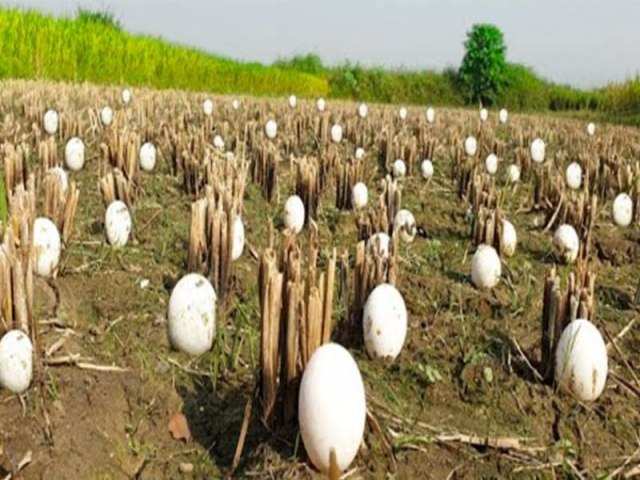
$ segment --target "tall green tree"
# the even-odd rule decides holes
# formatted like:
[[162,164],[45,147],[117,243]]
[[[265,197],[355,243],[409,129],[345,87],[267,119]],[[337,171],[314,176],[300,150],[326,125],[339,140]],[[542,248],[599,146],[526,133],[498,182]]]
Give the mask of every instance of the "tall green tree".
[[494,25],[486,24],[475,24],[467,34],[467,38],[464,44],[465,48],[465,54],[459,72],[459,76],[461,83],[465,89],[470,102],[481,102],[486,105],[494,104],[506,82],[507,65],[505,56],[507,49],[502,31]]

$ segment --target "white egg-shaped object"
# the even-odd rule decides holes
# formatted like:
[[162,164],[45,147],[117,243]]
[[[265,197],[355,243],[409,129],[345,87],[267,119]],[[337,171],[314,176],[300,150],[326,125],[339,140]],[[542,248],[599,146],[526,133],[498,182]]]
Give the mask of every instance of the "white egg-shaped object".
[[515,164],[511,164],[507,169],[507,173],[508,179],[511,184],[514,184],[520,181],[521,173],[520,168],[519,166]]
[[613,203],[612,210],[612,216],[615,224],[620,227],[626,227],[631,224],[633,217],[633,202],[630,196],[625,193],[619,193],[616,197]]
[[214,338],[216,326],[216,293],[208,279],[198,273],[189,273],[181,278],[174,287],[170,296],[168,308],[168,329],[171,345],[176,349],[192,355],[200,355],[211,349]]
[[368,107],[365,103],[361,103],[358,107],[358,116],[361,118],[366,118],[366,117],[368,114]]
[[34,220],[33,235],[33,243],[35,254],[35,262],[34,269],[37,275],[47,278],[51,277],[56,271],[58,266],[61,254],[61,238],[57,227],[51,220],[45,217],[39,217]]
[[224,140],[221,135],[217,134],[216,134],[213,139],[213,146],[219,150],[224,150],[225,144]]
[[213,113],[214,105],[212,100],[208,98],[203,101],[202,110],[203,108],[203,113],[207,116],[211,116]]
[[293,109],[294,108],[297,106],[297,97],[294,95],[290,95],[288,99],[288,101],[289,107]]
[[334,124],[331,128],[331,140],[335,143],[340,143],[342,140],[343,135],[343,131],[342,126],[338,124]]
[[109,127],[113,122],[114,113],[112,108],[108,106],[104,106],[100,111],[100,118],[101,122],[104,127]]
[[475,137],[473,136],[469,136],[465,139],[464,144],[464,148],[466,155],[470,156],[474,156],[476,154],[477,150],[477,141]]
[[427,122],[431,124],[435,122],[435,115],[436,117],[435,109],[432,107],[428,107],[426,110],[426,118]]
[[240,106],[240,102],[239,99],[235,98],[234,98],[231,103],[232,109],[235,111],[239,110]]
[[145,142],[141,147],[139,153],[139,164],[141,168],[145,171],[149,172],[153,170],[156,164],[156,149],[154,145],[149,142]]
[[369,251],[373,253],[378,247],[380,253],[383,258],[389,258],[391,239],[387,233],[382,232],[378,232],[373,235],[368,239],[367,243],[367,247]]
[[574,190],[580,189],[582,182],[582,169],[579,163],[573,162],[566,168],[566,182],[568,187]]
[[503,108],[499,111],[499,122],[503,124],[507,123],[508,119],[508,113],[507,109]]
[[278,129],[276,121],[274,119],[270,119],[266,122],[265,127],[265,132],[266,136],[270,139],[275,139],[277,135],[277,131]]
[[556,231],[554,235],[553,244],[556,256],[559,260],[569,264],[574,262],[577,258],[579,251],[579,238],[574,226],[567,224],[562,224]]
[[427,180],[431,179],[433,177],[434,173],[434,167],[432,161],[428,159],[425,159],[421,164],[421,173],[423,178]]
[[82,169],[85,159],[85,146],[82,140],[78,137],[74,137],[69,140],[65,146],[65,163],[68,169],[74,171],[78,171]]
[[578,319],[573,321],[566,326],[560,337],[555,354],[555,378],[560,389],[569,392],[581,401],[592,401],[598,398],[604,390],[608,373],[608,358],[606,346],[602,336],[598,329],[589,320]]
[[232,259],[234,261],[240,258],[243,252],[245,243],[245,230],[244,225],[242,219],[238,216],[235,220],[233,226],[233,238]]
[[285,227],[298,234],[303,228],[305,220],[305,207],[301,198],[296,195],[292,195],[286,200],[284,208],[284,219]]
[[540,163],[544,162],[546,146],[544,140],[537,138],[533,140],[530,146],[530,152],[532,160],[536,163]]
[[595,124],[592,122],[590,122],[587,126],[587,132],[589,136],[593,136],[595,134],[596,128]]
[[482,243],[477,249],[472,258],[471,265],[472,275],[472,282],[478,289],[490,289],[496,286],[500,280],[501,272],[501,261],[495,249],[491,246]]
[[406,209],[401,209],[396,214],[393,226],[394,232],[398,232],[402,241],[406,243],[410,243],[414,240],[417,229],[416,221],[412,213]]
[[53,167],[48,169],[46,173],[47,176],[53,176],[57,177],[60,184],[60,191],[63,196],[67,194],[66,193],[68,188],[68,176],[65,170],[59,166]]
[[398,112],[399,117],[401,120],[405,120],[407,116],[407,110],[405,107],[401,107]]
[[368,189],[366,185],[362,182],[358,182],[353,186],[352,193],[352,204],[355,209],[359,209],[363,208],[367,205],[368,201]]
[[43,127],[46,133],[52,135],[56,133],[58,129],[59,120],[59,116],[56,110],[50,109],[45,112],[43,119]]
[[325,111],[326,106],[326,102],[324,98],[322,97],[321,97],[317,99],[316,104],[318,111],[323,112]]
[[515,228],[511,222],[505,219],[504,218],[502,225],[501,243],[500,245],[501,253],[507,257],[511,257],[514,255],[517,244],[517,234]]
[[406,166],[405,162],[401,159],[398,159],[394,161],[393,166],[393,177],[396,178],[401,178],[405,176],[406,174]]
[[116,248],[120,248],[125,246],[129,238],[130,233],[132,229],[132,219],[128,208],[126,204],[118,199],[109,204],[105,214],[105,227],[107,239],[110,245]]
[[22,394],[27,390],[31,383],[33,375],[33,347],[29,336],[20,330],[10,330],[1,337],[0,342],[0,385],[15,394]]
[[364,148],[360,147],[357,147],[355,151],[355,159],[357,160],[361,160],[363,157],[364,159],[365,152]]
[[365,346],[370,357],[375,358],[386,358],[395,359],[400,353],[405,341],[407,330],[407,312],[403,298],[399,291],[392,284],[379,284],[369,295],[364,306],[363,317],[363,330]]
[[121,95],[121,99],[123,104],[127,105],[131,102],[132,98],[132,93],[130,89],[126,88],[122,90]]
[[324,474],[329,473],[331,450],[335,452],[336,463],[339,471],[345,471],[357,455],[363,437],[366,418],[366,400],[363,382],[357,364],[349,352],[340,345],[333,343],[328,343],[319,347],[312,355],[304,371],[300,385],[298,404],[298,420],[302,439],[307,455],[315,467]]
[[487,109],[486,108],[482,108],[479,113],[480,119],[483,123],[484,122],[488,119],[489,113]]
[[498,158],[493,152],[486,157],[485,162],[485,168],[487,173],[494,176],[497,171],[498,165]]

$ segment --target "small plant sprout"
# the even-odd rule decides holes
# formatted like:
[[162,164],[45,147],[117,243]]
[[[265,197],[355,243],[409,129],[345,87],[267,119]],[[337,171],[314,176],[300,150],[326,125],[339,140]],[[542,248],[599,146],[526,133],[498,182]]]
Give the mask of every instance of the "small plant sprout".
[[362,209],[367,205],[368,201],[368,189],[366,185],[362,182],[358,182],[353,186],[352,193],[352,204],[355,209]]
[[393,227],[394,232],[398,232],[402,241],[406,243],[410,243],[414,240],[417,229],[416,221],[412,213],[406,209],[402,209],[395,215]]
[[502,226],[501,246],[501,252],[507,257],[511,257],[514,255],[517,244],[517,234],[515,228],[511,222],[505,219],[504,218]]
[[469,136],[465,139],[464,144],[464,149],[467,156],[473,156],[476,154],[477,150],[477,141],[475,137],[473,136]]
[[217,134],[216,134],[213,139],[213,144],[215,148],[221,151],[223,151],[225,146],[225,143],[221,135]]
[[590,122],[587,126],[587,128],[586,129],[589,136],[593,136],[595,135],[596,127],[594,123],[592,122]]
[[506,108],[502,108],[499,112],[499,122],[502,124],[506,124],[508,120],[508,112]]
[[625,193],[619,193],[616,197],[613,203],[612,210],[612,216],[615,224],[620,227],[627,227],[631,224],[633,217],[633,201],[629,195]]
[[112,108],[108,106],[104,106],[100,111],[100,118],[101,122],[104,127],[109,127],[113,122],[114,113]]
[[569,188],[573,190],[577,190],[581,187],[582,181],[582,169],[579,163],[573,162],[566,168],[566,183]]
[[57,227],[50,219],[43,217],[37,217],[34,223],[33,232],[33,242],[35,253],[35,262],[34,269],[37,275],[46,278],[52,277],[55,273],[58,267],[61,253],[61,238]]
[[363,157],[364,159],[365,152],[364,148],[360,147],[357,147],[355,151],[355,159],[357,160],[361,160]]
[[394,161],[392,171],[394,179],[395,178],[402,178],[406,176],[406,166],[405,162],[401,159],[398,159]]
[[132,219],[126,204],[118,199],[109,204],[105,214],[105,225],[106,233],[109,244],[116,248],[122,248],[127,244],[132,227]]
[[373,235],[368,239],[367,244],[367,249],[372,253],[376,252],[377,248],[383,258],[388,258],[390,253],[390,248],[391,240],[388,234],[383,232],[378,232]]
[[482,108],[479,113],[480,119],[482,122],[486,122],[488,118],[489,114],[488,110],[486,108]]
[[168,328],[171,345],[176,349],[192,355],[201,355],[212,348],[216,328],[216,303],[217,299],[215,291],[208,279],[198,273],[189,273],[180,279],[171,292],[168,309]]
[[398,114],[399,118],[404,121],[407,117],[407,109],[404,107],[400,107]]
[[498,158],[493,152],[486,157],[485,162],[485,168],[486,172],[490,175],[494,175],[497,171],[498,165]]
[[203,101],[202,109],[205,116],[211,116],[213,113],[214,105],[212,100],[208,98]]
[[126,88],[122,90],[121,95],[121,100],[124,105],[129,105],[132,99],[132,93],[130,89]]
[[428,180],[429,180],[433,177],[434,173],[434,167],[432,161],[428,159],[426,159],[422,161],[421,166],[421,172],[423,179]]
[[322,97],[321,97],[317,99],[316,104],[317,110],[320,112],[324,112],[326,107],[326,102],[324,98]]
[[334,143],[340,143],[342,140],[343,134],[343,130],[341,125],[339,124],[334,124],[331,128],[331,138]]
[[335,466],[340,471],[346,471],[357,454],[363,439],[366,417],[366,400],[364,387],[360,372],[354,359],[346,349],[336,343],[328,343],[319,347],[312,355],[303,373],[298,396],[298,420],[302,439],[306,453],[313,464],[321,473],[328,474],[332,468],[330,458],[334,458]]
[[59,116],[56,110],[50,109],[45,112],[43,119],[43,127],[46,133],[53,136],[57,132],[59,124]]
[[533,140],[530,146],[530,150],[531,158],[534,162],[540,164],[544,162],[545,158],[545,151],[546,147],[544,142],[541,138],[537,138]]
[[233,229],[233,236],[232,259],[234,261],[240,258],[243,252],[245,243],[245,232],[244,225],[242,221],[241,217],[237,216],[234,222]]
[[151,172],[155,168],[156,162],[156,148],[152,143],[148,142],[142,145],[139,152],[139,164],[143,171]]
[[299,233],[303,228],[305,220],[305,207],[301,198],[296,195],[292,195],[286,200],[284,208],[285,212],[284,219],[285,227],[289,229],[295,233]]
[[562,224],[555,232],[553,240],[553,244],[556,258],[561,261],[567,264],[573,263],[577,258],[579,251],[579,238],[574,226],[567,224]]
[[472,258],[471,265],[471,273],[472,283],[479,289],[485,290],[494,288],[498,284],[501,274],[501,261],[495,249],[491,246],[482,243],[477,249]]
[[232,109],[235,111],[239,110],[240,106],[240,100],[236,98],[235,97],[232,101],[231,106],[232,104]]
[[22,394],[27,390],[31,383],[33,375],[33,346],[29,336],[20,330],[10,330],[1,337],[0,342],[0,385],[15,394]]
[[368,107],[366,103],[360,103],[357,110],[358,116],[363,119],[367,117],[368,113]]
[[426,119],[429,124],[433,124],[435,121],[436,113],[434,108],[430,106],[426,109]]
[[74,137],[69,140],[65,146],[65,163],[68,169],[74,171],[78,171],[82,169],[85,159],[85,146],[81,139],[77,137]]
[[589,320],[578,319],[571,322],[563,331],[557,346],[555,358],[555,379],[560,389],[572,394],[579,400],[584,402],[596,400],[604,390],[608,373],[608,358],[605,343],[599,331]]
[[515,164],[511,164],[508,168],[507,171],[507,175],[509,183],[514,184],[518,183],[520,181],[521,173],[519,166]]
[[291,109],[295,109],[297,105],[297,97],[294,95],[290,95],[288,98],[288,104]]
[[369,356],[373,358],[384,358],[395,359],[400,354],[406,338],[407,330],[407,311],[402,295],[392,284],[384,283],[377,286],[369,295],[365,304],[363,314],[363,324],[364,342]]
[[276,138],[278,129],[276,121],[274,119],[270,119],[266,122],[265,127],[265,133],[268,138],[272,140]]

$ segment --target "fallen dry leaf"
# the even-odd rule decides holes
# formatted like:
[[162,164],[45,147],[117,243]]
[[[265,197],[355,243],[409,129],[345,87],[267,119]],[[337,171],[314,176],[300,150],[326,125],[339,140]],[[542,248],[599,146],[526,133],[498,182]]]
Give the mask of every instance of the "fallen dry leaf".
[[191,440],[191,433],[185,416],[179,412],[175,412],[171,417],[168,425],[169,431],[174,439],[179,440],[183,440],[187,442]]

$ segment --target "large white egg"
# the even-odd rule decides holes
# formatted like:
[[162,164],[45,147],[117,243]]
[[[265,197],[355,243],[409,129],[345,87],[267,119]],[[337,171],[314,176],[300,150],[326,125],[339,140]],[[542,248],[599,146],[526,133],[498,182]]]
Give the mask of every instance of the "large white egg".
[[541,138],[537,138],[533,140],[530,146],[530,152],[532,160],[536,163],[540,163],[544,162],[545,156],[545,150],[546,148],[545,143]]
[[77,137],[74,137],[69,140],[65,146],[65,163],[68,168],[73,171],[77,171],[81,170],[84,164],[85,158],[85,146],[81,139]]
[[487,109],[486,108],[482,108],[479,113],[480,119],[483,123],[484,122],[488,119],[489,113]]
[[373,235],[369,238],[367,242],[367,246],[368,250],[372,253],[376,252],[376,248],[379,248],[380,255],[384,258],[388,258],[390,248],[391,240],[388,234],[383,232],[378,232]]
[[285,212],[284,219],[285,227],[298,234],[303,228],[305,219],[305,207],[301,198],[296,195],[292,195],[286,200],[284,208]]
[[297,97],[294,95],[290,95],[288,99],[288,103],[291,109],[295,108],[297,105]]
[[517,244],[517,234],[515,228],[511,222],[505,219],[502,224],[501,249],[501,253],[508,257],[512,257],[514,255]]
[[521,172],[519,167],[515,164],[511,164],[508,168],[507,171],[507,175],[510,183],[513,184],[519,182],[521,176]]
[[407,312],[403,298],[399,291],[392,284],[379,284],[370,294],[365,304],[363,314],[363,329],[365,346],[370,357],[375,358],[386,358],[395,359],[400,353],[405,341],[407,330]]
[[58,128],[59,118],[58,114],[55,110],[49,109],[51,110],[46,111],[43,118],[43,125],[45,132],[51,135],[55,134]]
[[431,124],[434,123],[435,119],[435,109],[432,107],[428,107],[426,110],[426,118],[427,122]]
[[630,196],[625,193],[619,193],[616,197],[613,203],[612,214],[614,222],[617,226],[626,227],[631,224],[633,217],[633,202]]
[[128,240],[132,227],[132,220],[128,207],[121,201],[117,200],[110,203],[105,214],[105,228],[108,241],[113,247],[120,248],[125,246]]
[[361,103],[358,107],[358,114],[360,118],[366,118],[366,117],[368,113],[368,107],[365,103]]
[[363,158],[365,154],[365,150],[361,147],[357,147],[355,151],[355,159],[358,160],[362,159]]
[[595,134],[596,128],[595,124],[592,122],[590,122],[587,126],[587,132],[589,136],[593,136]]
[[434,167],[432,161],[428,159],[425,159],[421,164],[421,173],[423,178],[427,180],[432,178],[434,174]]
[[469,136],[465,139],[464,143],[464,147],[465,153],[469,156],[473,156],[476,154],[477,150],[477,141],[475,137],[473,136]]
[[360,209],[366,206],[368,202],[368,189],[366,185],[362,182],[358,182],[353,186],[352,193],[352,204],[355,209]]
[[577,258],[579,251],[579,237],[574,227],[568,224],[562,224],[556,231],[554,235],[553,241],[556,257],[560,260],[568,264],[573,263]]
[[180,279],[171,292],[168,309],[168,326],[170,342],[174,348],[192,355],[200,355],[211,349],[216,329],[216,293],[208,279],[198,273],[189,273]]
[[149,172],[153,170],[156,164],[156,149],[154,145],[149,142],[145,142],[141,147],[139,153],[139,163],[141,168],[146,171]]
[[497,172],[498,164],[498,158],[493,152],[486,157],[485,162],[485,168],[487,173],[491,175],[493,175]]
[[507,123],[508,117],[508,113],[507,109],[503,108],[499,111],[499,122],[503,124]]
[[334,143],[340,143],[342,139],[343,134],[343,130],[341,125],[337,124],[334,124],[331,129],[331,138]]
[[265,127],[265,133],[269,139],[275,139],[277,135],[277,129],[278,129],[276,121],[274,119],[270,119],[266,122]]
[[412,213],[406,209],[400,209],[397,213],[394,219],[394,225],[393,223],[394,232],[399,232],[400,238],[403,242],[408,243],[412,242],[415,237],[417,228],[415,219]]
[[501,274],[501,261],[495,249],[491,246],[482,243],[477,249],[472,258],[471,264],[472,276],[472,281],[475,286],[480,289],[490,289],[494,287],[498,284]]
[[566,182],[568,187],[575,190],[579,189],[582,183],[582,169],[579,163],[573,162],[567,167],[566,174]]
[[405,107],[401,107],[398,112],[399,117],[401,120],[405,120],[407,116],[407,110]]
[[555,379],[561,389],[571,393],[581,401],[592,401],[597,399],[604,390],[608,373],[608,358],[605,343],[598,329],[590,321],[583,319],[578,319],[569,323],[562,333],[557,346],[555,360]]
[[357,454],[363,437],[366,418],[366,401],[364,387],[358,366],[349,352],[340,345],[333,343],[327,343],[318,348],[312,355],[304,371],[300,386],[298,404],[298,418],[302,440],[307,454],[316,468],[325,474],[329,472],[331,449],[335,452],[337,466],[341,472],[347,469]]
[[232,109],[237,111],[240,107],[240,103],[239,99],[235,98],[232,101],[231,106],[232,104]]
[[108,127],[112,124],[114,115],[114,113],[111,107],[107,106],[104,106],[100,111],[100,119],[103,126]]
[[397,159],[393,164],[393,177],[396,178],[401,178],[405,176],[406,174],[406,166],[405,162],[401,159]]
[[12,392],[18,394],[24,393],[28,388],[32,380],[33,372],[33,347],[30,338],[22,330],[9,330],[0,340],[0,385]]
[[326,102],[324,98],[321,97],[317,99],[316,104],[318,111],[323,112],[325,111],[326,106]]
[[33,244],[35,252],[35,271],[37,275],[47,278],[52,276],[57,269],[59,263],[61,252],[61,241],[59,232],[56,226],[50,219],[43,217],[37,217],[34,223],[33,238]]
[[203,113],[207,116],[211,116],[213,113],[214,105],[212,100],[208,98],[204,100],[202,108],[203,108]]
[[224,150],[225,144],[224,140],[221,135],[217,134],[216,134],[213,139],[213,146],[219,150]]
[[234,261],[241,257],[244,248],[245,240],[245,232],[244,225],[242,221],[241,217],[237,216],[235,220],[233,226],[233,238],[232,259]]
[[68,176],[66,172],[61,167],[57,166],[48,169],[46,175],[49,176],[54,176],[58,179],[60,186],[60,193],[64,196],[66,195],[68,187]]
[[132,99],[132,93],[130,89],[128,88],[124,88],[121,93],[121,97],[122,103],[126,105],[130,103]]

